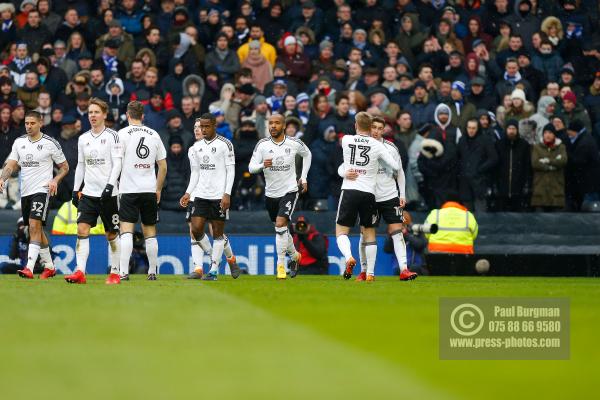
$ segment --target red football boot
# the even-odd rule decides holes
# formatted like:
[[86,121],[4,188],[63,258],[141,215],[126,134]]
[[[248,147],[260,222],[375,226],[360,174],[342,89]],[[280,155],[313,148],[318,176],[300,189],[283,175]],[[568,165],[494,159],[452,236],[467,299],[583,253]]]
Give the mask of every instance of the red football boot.
[[19,270],[17,271],[19,276],[26,279],[33,279],[33,272],[29,269],[26,267],[21,270]]
[[417,278],[418,274],[414,272],[412,272],[407,268],[400,273],[399,278],[402,282],[403,281],[413,280]]
[[351,278],[353,271],[353,270],[356,265],[356,260],[352,257],[350,257],[346,262],[346,266],[345,270],[343,274],[343,278],[347,280]]
[[363,271],[357,276],[356,281],[366,281],[366,272]]
[[105,282],[107,285],[120,284],[120,277],[118,273],[110,273]]
[[39,279],[46,279],[54,277],[56,274],[56,269],[54,269],[44,268],[43,272],[40,274]]
[[81,271],[80,270],[76,270],[73,274],[65,276],[65,278],[66,282],[71,283],[80,284],[84,284],[86,283],[86,279],[85,274]]

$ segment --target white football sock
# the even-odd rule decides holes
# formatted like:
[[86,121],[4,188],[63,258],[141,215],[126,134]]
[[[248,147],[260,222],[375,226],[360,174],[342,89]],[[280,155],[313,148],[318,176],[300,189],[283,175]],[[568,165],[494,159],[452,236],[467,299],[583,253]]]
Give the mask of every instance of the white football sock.
[[202,248],[205,253],[206,254],[210,256],[212,253],[212,248],[208,235],[204,234],[203,234],[201,238],[197,241]]
[[203,267],[203,263],[204,251],[197,240],[191,239],[191,250],[192,258],[194,265],[193,270],[196,270],[197,268],[201,268]]
[[223,254],[225,241],[221,236],[221,238],[213,240],[213,249],[211,259],[211,265],[210,274],[217,274],[219,265],[221,261]]
[[393,242],[394,250],[400,268],[400,272],[404,271],[407,267],[407,258],[406,247],[402,231],[397,231],[392,233],[391,237]]
[[367,275],[374,275],[375,265],[377,253],[377,246],[376,242],[366,242],[365,245],[365,251],[367,262]]
[[285,258],[288,245],[288,240],[287,235],[288,227],[275,227],[276,235],[275,239],[276,239],[277,263],[277,265],[285,265]]
[[108,246],[110,265],[111,266],[110,273],[115,274],[119,274],[120,252],[120,242],[116,236],[113,240],[108,240]]
[[28,259],[26,267],[32,271],[33,273],[34,268],[40,252],[40,243],[38,242],[30,242],[28,248]]
[[359,243],[359,261],[361,269],[361,272],[366,272],[367,270],[367,260],[365,251],[365,247],[362,233],[360,236]]
[[41,259],[42,264],[44,268],[53,269],[55,269],[51,255],[49,245],[41,245],[40,248],[39,255]]
[[121,276],[129,274],[129,263],[131,255],[133,248],[133,236],[131,232],[120,233],[120,254],[119,258],[120,262],[120,274]]
[[231,246],[230,241],[228,237],[224,235],[224,254],[227,259],[231,258],[233,256],[233,252]]
[[158,245],[156,237],[150,237],[145,239],[146,253],[148,258],[149,266],[148,274],[157,274],[158,262],[157,264],[158,252]]
[[86,267],[90,249],[89,238],[90,237],[87,236],[83,237],[78,237],[76,244],[76,269],[81,272],[85,273]]
[[288,228],[287,237],[287,246],[286,251],[289,256],[295,256],[297,252],[297,250],[295,247],[293,237],[289,231],[289,229]]
[[337,236],[336,240],[338,247],[340,251],[343,255],[346,261],[347,261],[352,257],[350,240],[346,234]]

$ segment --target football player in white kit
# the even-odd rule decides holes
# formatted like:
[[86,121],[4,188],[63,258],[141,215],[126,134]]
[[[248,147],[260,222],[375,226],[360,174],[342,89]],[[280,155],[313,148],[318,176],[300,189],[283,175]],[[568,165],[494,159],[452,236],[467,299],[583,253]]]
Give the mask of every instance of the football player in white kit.
[[[129,262],[133,247],[133,234],[135,225],[141,216],[142,230],[145,238],[146,252],[149,264],[147,280],[156,280],[157,271],[158,245],[156,237],[156,224],[158,220],[158,205],[167,170],[166,157],[166,150],[157,132],[143,125],[143,104],[137,101],[131,101],[127,107],[127,117],[129,126],[118,131],[119,141],[122,145],[123,151],[122,169],[119,187],[120,199],[119,215],[120,221],[120,276],[121,280],[129,280]],[[158,173],[155,172],[155,165],[158,165]]]
[[[217,280],[218,269],[227,240],[224,234],[224,226],[228,216],[235,173],[235,156],[232,143],[223,137],[216,134],[216,119],[212,114],[208,113],[201,116],[199,123],[202,134],[202,139],[195,142],[188,152],[191,166],[191,175],[189,184],[185,194],[180,201],[181,207],[187,207],[192,197],[194,198],[191,213],[191,228],[193,237],[198,245],[204,240],[208,240],[204,234],[206,221],[211,223],[214,244],[211,253],[211,267],[209,272],[203,276],[202,271],[202,262],[194,259],[194,263],[200,262],[200,267],[190,278],[200,277],[204,280]],[[232,278],[238,278],[241,272],[233,256],[232,263],[228,257]],[[202,250],[206,251],[206,247],[202,245]]]
[[395,172],[399,170],[399,162],[387,151],[382,143],[371,137],[371,116],[365,112],[359,112],[355,118],[355,127],[357,134],[344,136],[342,140],[342,146],[344,162],[342,171],[354,171],[357,175],[356,179],[343,178],[342,190],[338,205],[336,228],[337,244],[346,261],[346,267],[343,275],[346,280],[351,278],[356,261],[352,255],[350,241],[348,237],[351,228],[355,225],[357,217],[359,217],[364,239],[365,252],[367,264],[367,281],[374,281],[374,272],[377,250],[375,228],[377,221],[377,208],[374,195],[377,181],[377,176],[381,163]]
[[[387,231],[393,240],[394,251],[400,266],[400,280],[405,281],[415,279],[417,274],[407,269],[406,247],[402,233],[403,223],[403,209],[406,205],[405,194],[405,177],[399,153],[397,147],[390,141],[382,139],[385,127],[385,121],[381,116],[372,117],[371,136],[382,143],[386,149],[398,162],[400,168],[396,174],[381,164],[378,173],[375,194],[378,216],[377,226],[382,217],[388,225]],[[367,277],[367,266],[363,233],[359,242],[359,256],[361,271],[356,281],[365,281]],[[356,179],[359,175],[354,171],[347,171],[345,177],[351,180]]]
[[[51,257],[48,238],[43,229],[45,225],[50,196],[56,195],[59,183],[68,174],[69,166],[60,146],[57,141],[41,132],[42,122],[42,115],[35,111],[28,111],[25,117],[25,128],[27,133],[14,141],[11,152],[7,159],[0,178],[0,193],[3,192],[6,180],[21,167],[21,207],[24,224],[29,227],[29,235],[28,258],[26,267],[17,272],[23,278],[32,279],[34,267],[39,255],[44,269],[38,278],[45,279],[56,276],[56,271]],[[58,164],[59,170],[57,175],[53,177],[54,163]]]
[[[80,136],[78,142],[78,163],[76,168],[73,192],[73,205],[78,208],[77,230],[76,259],[77,263],[76,270],[73,274],[65,276],[65,280],[70,283],[86,284],[85,270],[90,250],[89,236],[91,227],[95,227],[99,216],[102,221],[108,243],[109,256],[111,269],[106,284],[119,284],[119,221],[116,183],[121,172],[122,160],[122,151],[117,132],[104,126],[108,110],[108,104],[99,98],[91,98],[88,109],[88,113],[91,129]],[[81,184],[85,185],[81,191]]]
[[[277,279],[287,279],[286,270],[284,265],[286,252],[290,257],[289,270],[292,278],[297,275],[300,256],[294,245],[293,238],[289,231],[288,226],[298,199],[300,186],[303,194],[307,191],[307,175],[310,168],[312,156],[310,150],[301,140],[289,137],[284,134],[285,128],[285,117],[280,114],[274,114],[269,119],[269,129],[270,137],[259,140],[254,150],[249,166],[249,172],[254,174],[264,172],[266,184],[266,207],[271,219],[275,224],[277,260]],[[303,159],[301,178],[296,182],[296,165],[295,160],[298,153]]]

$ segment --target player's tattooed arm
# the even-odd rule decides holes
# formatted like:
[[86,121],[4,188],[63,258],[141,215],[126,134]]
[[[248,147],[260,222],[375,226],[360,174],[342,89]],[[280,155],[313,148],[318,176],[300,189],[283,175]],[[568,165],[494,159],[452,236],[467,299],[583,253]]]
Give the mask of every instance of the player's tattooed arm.
[[8,160],[7,159],[6,164],[2,170],[2,173],[0,177],[0,193],[2,193],[4,189],[5,183],[12,175],[12,173],[16,170],[18,166],[16,161],[14,160]]

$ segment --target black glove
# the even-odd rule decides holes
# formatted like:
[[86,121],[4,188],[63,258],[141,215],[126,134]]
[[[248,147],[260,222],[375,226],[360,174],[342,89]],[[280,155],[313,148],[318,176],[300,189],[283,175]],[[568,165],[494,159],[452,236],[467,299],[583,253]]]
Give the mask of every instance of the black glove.
[[101,201],[108,201],[112,197],[113,189],[113,185],[109,184],[107,184],[101,195]]
[[72,204],[77,208],[78,208],[79,202],[79,192],[77,191],[73,191],[72,194]]

